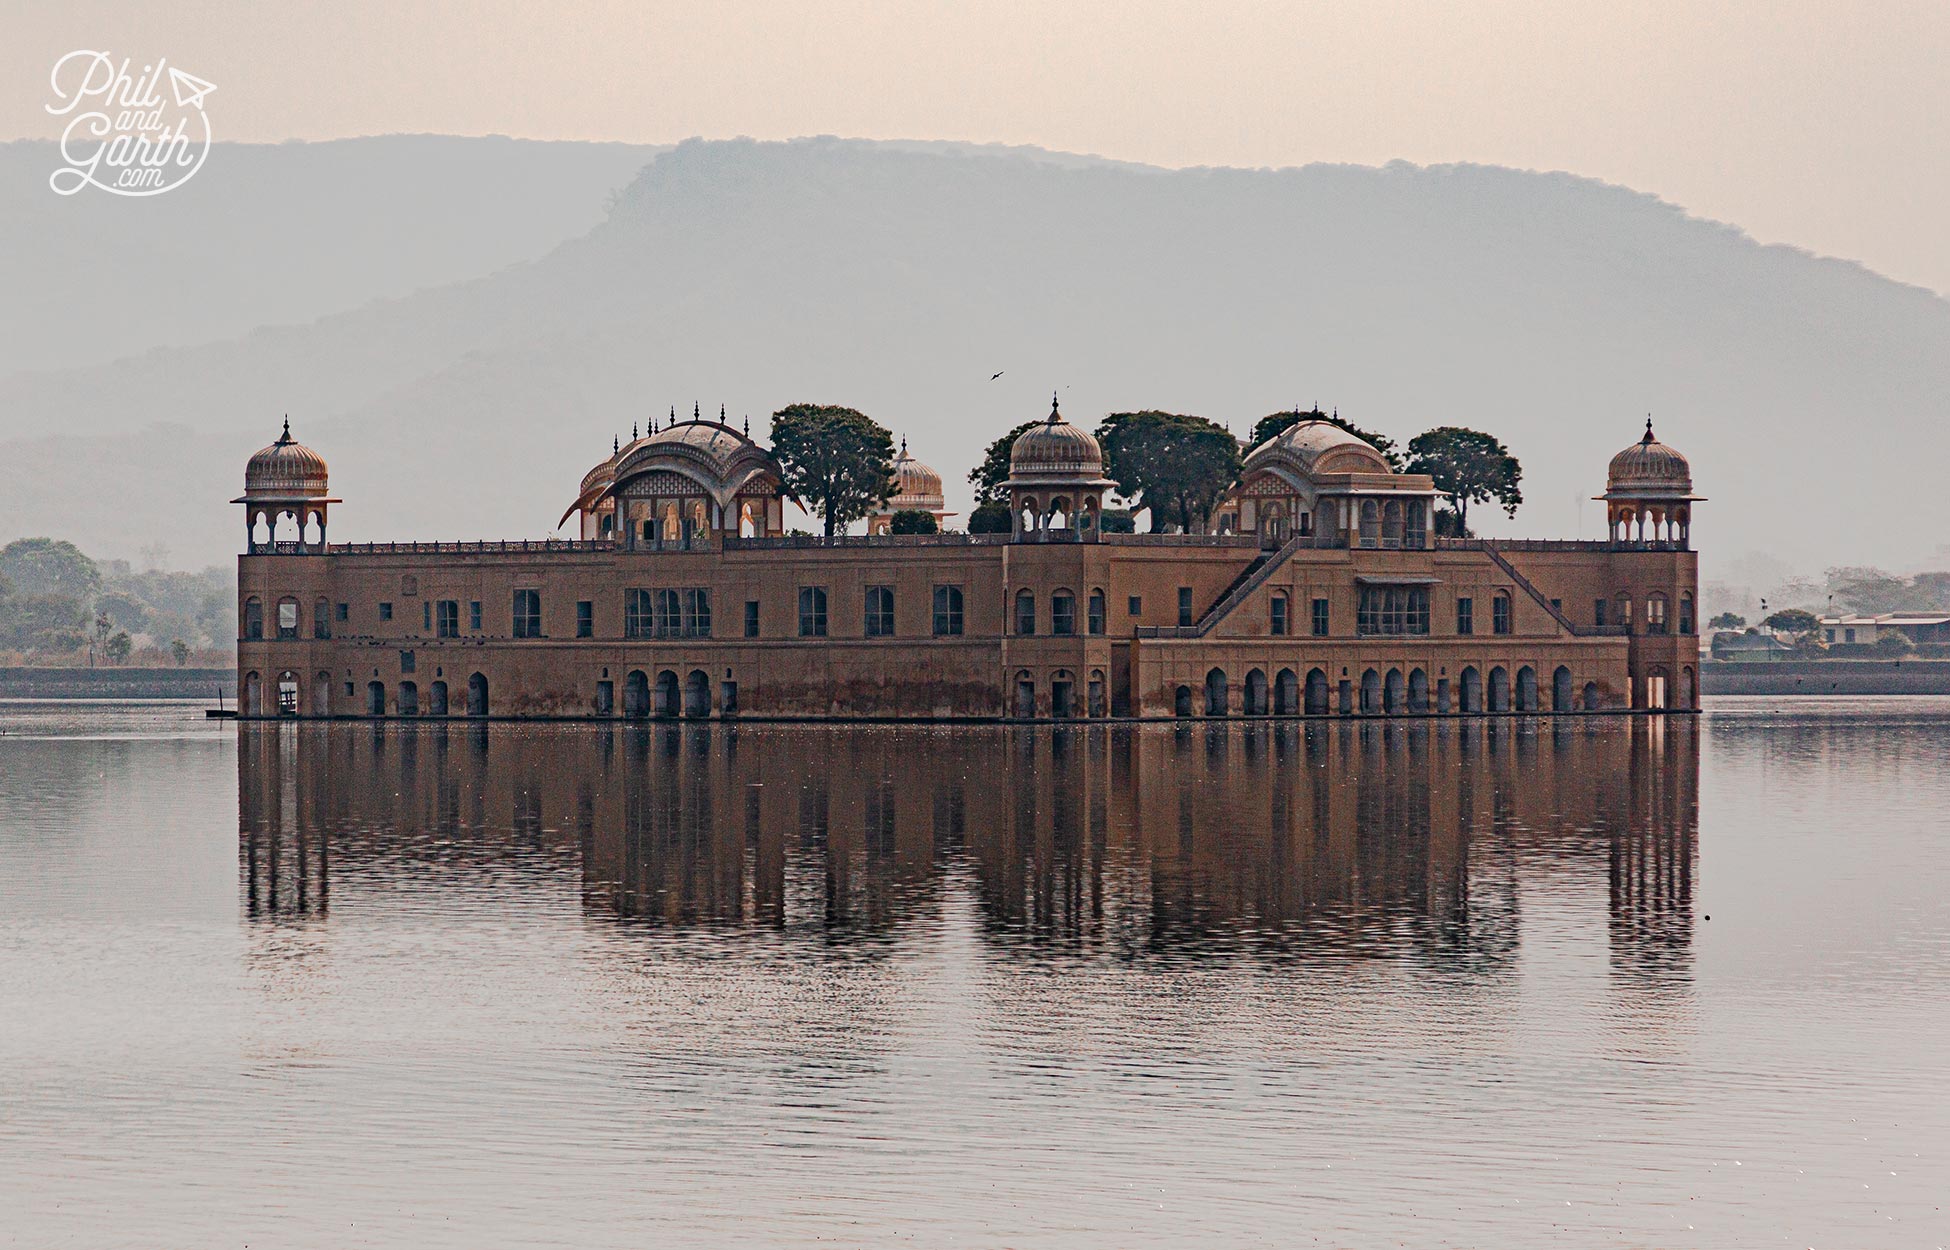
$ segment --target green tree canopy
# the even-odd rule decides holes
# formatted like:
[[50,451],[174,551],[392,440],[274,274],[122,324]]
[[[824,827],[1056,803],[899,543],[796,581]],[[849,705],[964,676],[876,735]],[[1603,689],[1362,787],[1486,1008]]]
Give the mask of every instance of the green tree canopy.
[[905,509],[894,512],[889,524],[889,531],[894,534],[935,534],[940,532],[938,520],[932,512],[915,509]]
[[1012,529],[1012,519],[1008,505],[1004,502],[998,501],[978,505],[970,515],[968,525],[968,534],[1010,533]]
[[1522,467],[1499,440],[1488,434],[1459,427],[1438,427],[1410,440],[1407,472],[1428,474],[1437,488],[1449,501],[1456,515],[1458,530],[1468,533],[1467,510],[1469,504],[1495,501],[1512,517],[1522,501]]
[[1716,629],[1738,630],[1746,626],[1746,618],[1738,614],[1729,611],[1720,613],[1712,618],[1708,623],[1709,628]]
[[1799,635],[1810,635],[1819,627],[1818,618],[1812,613],[1802,609],[1794,608],[1776,611],[1767,617],[1762,623],[1765,627],[1778,632]]
[[1222,426],[1199,416],[1151,411],[1111,414],[1095,431],[1106,458],[1106,474],[1118,482],[1118,492],[1137,507],[1151,509],[1151,531],[1160,532],[1167,520],[1174,520],[1187,532],[1194,532],[1209,515],[1214,504],[1237,477],[1241,461],[1238,443]]
[[1006,508],[1008,501],[1001,485],[1010,474],[1010,455],[1015,439],[1029,429],[1043,422],[1029,421],[1016,426],[989,444],[981,463],[967,475],[974,488],[977,507],[990,504],[1001,504]]
[[1323,412],[1317,407],[1310,411],[1294,410],[1274,413],[1261,418],[1254,426],[1248,441],[1249,448],[1255,447],[1304,421],[1323,421],[1336,426],[1374,446],[1397,472],[1402,471],[1405,463],[1397,446],[1390,437],[1360,427],[1348,420],[1340,418],[1337,410],[1331,413]]
[[102,575],[97,565],[70,542],[41,537],[18,539],[0,550],[0,572],[21,595],[50,595],[91,602],[102,586]]
[[896,491],[892,467],[894,448],[891,433],[855,409],[828,405],[794,404],[778,410],[772,417],[773,453],[783,469],[785,490],[811,505],[823,519],[825,536],[830,537],[885,502]]
[[85,645],[89,618],[87,611],[78,600],[64,596],[42,595],[15,595],[0,605],[0,647],[24,651],[69,652]]
[[1873,647],[1878,654],[1894,657],[1902,657],[1914,651],[1914,643],[1906,636],[1898,631],[1879,632]]

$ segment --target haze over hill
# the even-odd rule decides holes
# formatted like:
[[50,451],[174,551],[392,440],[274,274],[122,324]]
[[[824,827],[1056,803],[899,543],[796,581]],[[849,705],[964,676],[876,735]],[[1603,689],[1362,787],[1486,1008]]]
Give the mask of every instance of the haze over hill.
[[48,174],[60,166],[55,142],[0,142],[0,368],[0,372],[93,365],[160,347],[182,347],[245,334],[261,325],[303,321],[532,260],[602,220],[607,195],[628,183],[658,148],[647,145],[537,142],[500,138],[397,135],[317,143],[219,144],[198,176],[163,196],[138,200],[102,194],[59,196],[49,192]]
[[[55,530],[105,554],[130,554],[159,535],[192,562],[234,551],[242,461],[274,435],[280,413],[333,465],[335,539],[538,536],[549,532],[584,470],[635,423],[696,402],[755,419],[798,399],[853,404],[909,438],[968,510],[964,473],[995,434],[1045,410],[1053,387],[1076,422],[1139,406],[1200,412],[1243,432],[1266,411],[1318,402],[1401,439],[1440,423],[1495,431],[1525,462],[1527,503],[1514,522],[1485,515],[1487,532],[1596,537],[1605,462],[1655,415],[1660,436],[1690,454],[1704,504],[1695,535],[1708,552],[1776,551],[1806,565],[1870,558],[1895,566],[1935,550],[1949,510],[1938,484],[1950,374],[1950,302],[1844,263],[1768,246],[1646,196],[1576,177],[1469,166],[1162,171],[1026,151],[828,140],[689,142],[654,158],[596,226],[529,264],[194,348],[1,380],[0,536]],[[422,186],[370,185],[371,203],[410,201]]]

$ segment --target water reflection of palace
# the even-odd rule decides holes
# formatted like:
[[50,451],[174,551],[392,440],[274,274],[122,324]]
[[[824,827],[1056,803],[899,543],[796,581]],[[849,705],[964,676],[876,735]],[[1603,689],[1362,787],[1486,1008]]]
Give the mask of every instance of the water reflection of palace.
[[749,925],[831,937],[882,935],[934,916],[953,891],[972,895],[986,933],[999,945],[1122,952],[1234,945],[1496,958],[1515,948],[1526,886],[1585,888],[1606,902],[1615,965],[1680,970],[1689,952],[1697,822],[1698,739],[1691,722],[1494,721],[1090,727],[1059,731],[742,726],[549,727],[252,725],[240,728],[241,872],[247,910],[263,917],[315,916],[376,892],[436,889],[454,873],[497,874],[495,889],[550,890],[579,875],[585,909],[655,926]]

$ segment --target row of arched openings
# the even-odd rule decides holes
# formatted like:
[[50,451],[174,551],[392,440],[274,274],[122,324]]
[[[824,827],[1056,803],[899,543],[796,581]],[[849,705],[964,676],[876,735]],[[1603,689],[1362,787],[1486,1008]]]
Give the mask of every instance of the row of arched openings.
[[[705,718],[713,713],[713,701],[710,676],[704,669],[693,669],[681,679],[674,669],[659,670],[654,679],[643,670],[631,670],[626,674],[622,697],[622,715],[629,719]],[[727,680],[720,690],[719,709],[727,715],[736,711],[736,685]],[[609,714],[612,710],[599,698],[598,713]]]
[[[310,680],[310,697],[307,703],[302,677],[292,670],[280,671],[267,695],[262,676],[254,671],[245,674],[239,694],[240,710],[244,716],[260,716],[272,713],[282,716],[314,715],[322,717],[332,715],[330,694],[332,679],[330,672],[319,672]],[[390,690],[385,682],[375,679],[366,683],[361,711],[367,716],[443,717],[455,714],[447,681],[435,679],[423,693],[417,680],[403,680]],[[467,716],[485,717],[490,714],[489,683],[485,675],[476,671],[467,680],[462,708]],[[348,697],[353,692],[348,682]]]
[[[1445,679],[1432,684],[1426,669],[1366,669],[1356,681],[1331,682],[1323,668],[1310,668],[1303,682],[1292,668],[1280,668],[1269,682],[1263,668],[1251,668],[1237,691],[1222,667],[1209,670],[1200,689],[1184,683],[1174,689],[1175,716],[1327,715],[1335,712],[1386,715],[1440,713],[1537,712],[1546,710],[1536,668],[1522,665],[1513,673],[1499,664],[1485,674],[1473,665],[1462,668],[1453,686]],[[1606,706],[1604,692],[1595,681],[1578,687],[1568,666],[1559,666],[1552,672],[1548,710],[1594,710]]]

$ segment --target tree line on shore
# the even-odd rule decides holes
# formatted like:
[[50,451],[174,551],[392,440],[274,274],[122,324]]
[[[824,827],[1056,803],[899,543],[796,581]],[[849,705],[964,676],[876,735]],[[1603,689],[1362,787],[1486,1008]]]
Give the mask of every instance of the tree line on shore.
[[[213,567],[198,573],[153,569],[137,572],[125,561],[95,561],[70,542],[37,536],[17,540],[0,549],[0,655],[42,663],[187,665],[192,658],[230,649],[234,614],[234,583],[228,571]],[[167,553],[155,549],[156,564]]]
[[[1493,503],[1513,517],[1522,500],[1522,468],[1516,457],[1494,435],[1456,426],[1437,427],[1411,439],[1404,452],[1392,439],[1318,408],[1271,413],[1256,422],[1244,446],[1224,425],[1201,416],[1152,410],[1108,414],[1094,431],[1124,506],[1104,510],[1104,532],[1132,532],[1137,514],[1148,514],[1150,532],[1196,532],[1207,527],[1223,494],[1238,478],[1246,452],[1304,421],[1325,421],[1369,442],[1399,472],[1428,474],[1447,506],[1438,506],[1434,519],[1438,534],[1467,537],[1469,505]],[[784,472],[785,487],[819,517],[829,538],[883,506],[895,493],[893,434],[857,409],[831,405],[793,404],[772,415],[772,449]],[[968,477],[975,490],[976,509],[969,519],[969,532],[1007,532],[1011,526],[1004,486],[1014,439],[1042,422],[1029,420],[995,438]],[[937,522],[930,513],[901,512],[890,526],[895,533],[933,532]]]

